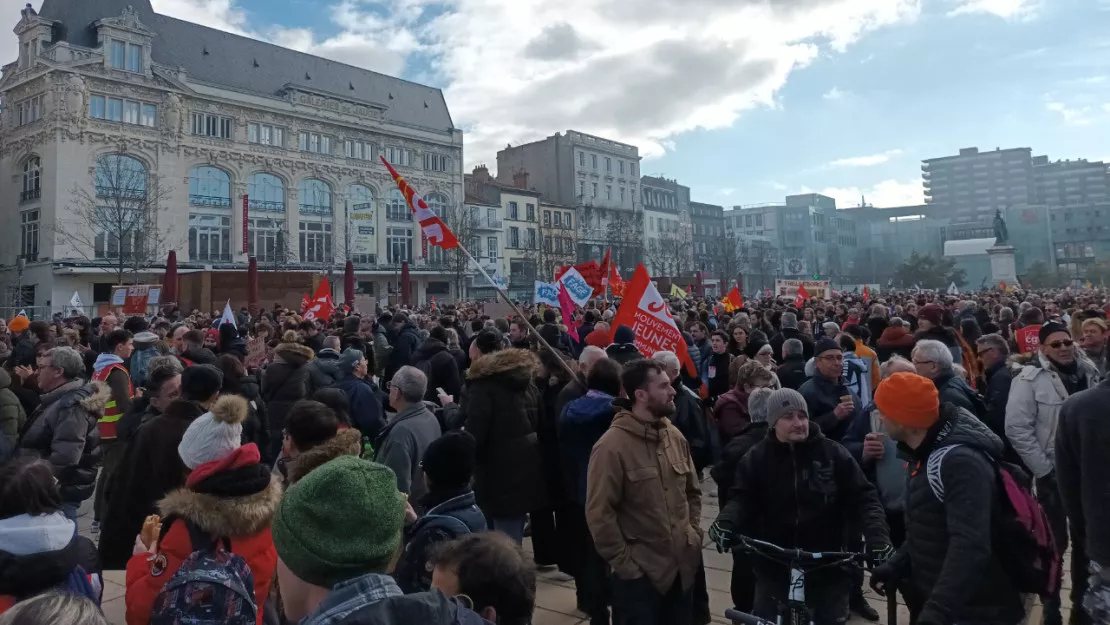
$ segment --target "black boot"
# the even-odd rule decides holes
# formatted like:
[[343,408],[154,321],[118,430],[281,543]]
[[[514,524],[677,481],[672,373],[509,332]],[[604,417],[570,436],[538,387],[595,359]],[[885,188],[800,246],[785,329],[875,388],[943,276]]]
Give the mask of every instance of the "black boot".
[[860,588],[856,587],[852,591],[850,595],[849,606],[850,610],[866,620],[872,622],[877,622],[879,619],[879,614],[867,601],[864,597]]
[[1043,625],[1063,625],[1061,610],[1061,603],[1060,599],[1047,599],[1043,601]]

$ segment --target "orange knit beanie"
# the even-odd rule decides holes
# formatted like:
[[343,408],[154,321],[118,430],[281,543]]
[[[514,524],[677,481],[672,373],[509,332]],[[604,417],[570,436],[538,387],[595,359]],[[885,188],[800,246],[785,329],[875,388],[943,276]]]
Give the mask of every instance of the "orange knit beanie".
[[905,427],[918,428],[929,428],[939,420],[939,396],[934,383],[929,379],[913,373],[901,372],[892,375],[880,383],[874,396],[876,406],[884,416]]

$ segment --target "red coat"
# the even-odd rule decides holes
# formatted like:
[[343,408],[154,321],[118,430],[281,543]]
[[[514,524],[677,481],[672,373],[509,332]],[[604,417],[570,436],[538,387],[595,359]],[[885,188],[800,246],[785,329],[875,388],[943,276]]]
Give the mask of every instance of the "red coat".
[[[230,538],[232,552],[244,558],[253,573],[259,625],[263,622],[262,611],[276,569],[277,555],[272,541],[270,525],[282,495],[281,477],[274,475],[268,487],[257,493],[238,497],[224,497],[200,493],[184,488],[172,492],[158,504],[163,518],[172,515],[187,519],[203,530],[215,536],[225,536]],[[128,625],[147,625],[158,593],[193,550],[185,524],[179,520],[173,522],[158,548],[158,556],[146,553],[133,555],[126,566],[126,621]]]

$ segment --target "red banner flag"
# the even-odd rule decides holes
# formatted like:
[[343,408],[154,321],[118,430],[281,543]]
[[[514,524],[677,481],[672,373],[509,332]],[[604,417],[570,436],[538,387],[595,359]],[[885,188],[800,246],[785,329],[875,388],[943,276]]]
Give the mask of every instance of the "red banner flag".
[[305,320],[328,319],[334,311],[335,307],[332,300],[330,286],[327,278],[323,278],[319,284],[313,298],[303,316]]
[[567,333],[574,341],[579,342],[579,338],[576,324],[575,324],[573,315],[575,308],[575,304],[566,287],[565,282],[558,282],[559,287],[557,297],[560,307],[562,320],[567,329]]
[[616,270],[615,266],[611,264],[609,270],[609,283],[614,297],[623,297],[625,288],[625,284],[619,274]]
[[733,287],[723,300],[721,303],[725,306],[725,311],[730,313],[743,307],[743,300],[737,287]]
[[800,309],[804,304],[807,299],[809,299],[810,295],[803,285],[799,285],[796,297],[793,303],[794,307]]
[[459,246],[458,240],[454,234],[446,225],[439,216],[434,213],[419,194],[415,190],[392,166],[382,155],[380,160],[388,169],[393,179],[404,196],[421,228],[423,234],[430,244],[444,249],[453,249]]
[[862,297],[864,302],[870,301],[870,293],[868,285],[865,285],[862,292]]
[[[602,295],[604,291],[604,287],[601,280],[600,267],[596,260],[591,260],[573,266],[582,276],[586,283],[591,286],[594,290],[592,297],[597,297]],[[569,266],[564,266],[557,269],[555,273],[555,279],[557,283],[567,271],[573,267]]]
[[681,334],[669,311],[666,303],[651,280],[646,268],[641,264],[637,268],[631,281],[625,285],[624,298],[611,324],[613,331],[621,325],[631,328],[635,335],[635,344],[640,353],[649,359],[657,351],[670,351],[675,353],[691,376],[696,376],[697,372]]
[[607,248],[600,265],[600,274],[603,291],[608,282],[609,275],[611,264],[611,248]]

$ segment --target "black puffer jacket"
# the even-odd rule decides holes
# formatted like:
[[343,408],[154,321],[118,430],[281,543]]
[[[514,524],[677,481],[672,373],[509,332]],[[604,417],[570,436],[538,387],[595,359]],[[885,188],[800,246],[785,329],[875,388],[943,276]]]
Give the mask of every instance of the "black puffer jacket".
[[267,457],[271,438],[265,403],[261,398],[260,384],[254,375],[246,375],[236,383],[230,383],[226,378],[224,386],[221,390],[221,395],[237,395],[243,397],[248,403],[248,416],[242,424],[241,444],[256,443],[262,455],[264,463],[271,464],[276,459]]
[[968,384],[962,377],[949,373],[941,376],[934,380],[939,396],[940,403],[949,403],[966,410],[979,417],[985,416],[985,405],[982,399]]
[[275,455],[275,438],[280,441],[280,433],[284,427],[285,420],[293,404],[297,401],[311,396],[315,389],[312,383],[310,372],[305,365],[315,356],[308,346],[293,342],[284,342],[275,347],[275,358],[263,371],[261,385],[261,399],[266,404],[265,408],[269,419],[269,427],[271,434],[271,455]]
[[19,444],[21,454],[35,455],[50,462],[58,481],[62,501],[69,503],[78,503],[92,496],[102,455],[101,443],[97,422],[104,412],[105,406],[111,395],[111,389],[105,384],[97,382],[87,383],[79,378],[43,395],[41,404],[29,420]]
[[867,479],[855,460],[843,446],[825,437],[816,423],[810,422],[808,439],[803,443],[788,444],[778,441],[772,429],[768,429],[766,437],[749,450],[740,460],[728,503],[721,511],[719,519],[728,523],[739,533],[787,548],[796,547],[812,551],[837,550],[844,546],[847,527],[861,527],[869,547],[890,543],[884,512],[875,488]]
[[779,333],[774,335],[769,341],[774,351],[772,355],[775,360],[782,358],[782,349],[785,342],[791,339],[796,339],[802,342],[803,348],[803,358],[807,360],[813,356],[814,350],[814,341],[796,328],[783,328]]
[[436,388],[442,388],[449,395],[453,397],[459,397],[462,389],[462,376],[456,360],[443,342],[429,337],[420,346],[413,355],[411,364],[425,373],[427,377],[427,386],[424,400],[436,401],[437,395]]
[[482,356],[473,362],[467,374],[467,381],[459,409],[467,430],[477,441],[474,486],[479,507],[489,516],[498,517],[517,516],[545,507],[548,503],[538,434],[541,398],[532,378],[539,362],[531,352],[510,348]]
[[674,400],[676,410],[670,421],[680,430],[687,441],[696,471],[699,473],[712,462],[712,449],[709,426],[705,413],[704,405],[698,395],[682,383],[681,378],[677,378],[672,384],[676,394]]
[[727,506],[730,494],[740,462],[747,453],[757,444],[767,437],[768,426],[767,422],[754,422],[748,424],[742,432],[731,439],[722,451],[720,461],[711,469],[711,475],[718,487],[719,497],[719,503],[722,508]]
[[384,380],[391,380],[393,376],[401,367],[412,364],[413,357],[419,348],[423,340],[419,331],[412,323],[407,323],[394,334],[389,335],[390,343],[392,347],[384,372]]
[[[1010,582],[1001,562],[992,551],[992,517],[999,512],[1000,502],[992,460],[997,461],[1003,453],[1002,441],[972,414],[951,404],[942,404],[940,420],[932,427],[923,443],[914,451],[900,443],[899,452],[910,457],[910,473],[907,483],[905,508],[906,540],[890,564],[926,598],[920,619],[929,623],[1017,623],[1023,616],[1022,598]],[[953,445],[960,446],[948,450],[940,463],[940,474],[944,496],[943,503],[936,497],[926,470],[931,456],[938,450]]]

